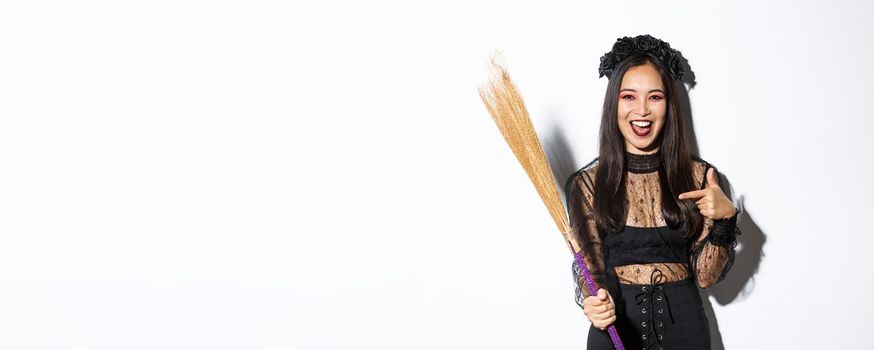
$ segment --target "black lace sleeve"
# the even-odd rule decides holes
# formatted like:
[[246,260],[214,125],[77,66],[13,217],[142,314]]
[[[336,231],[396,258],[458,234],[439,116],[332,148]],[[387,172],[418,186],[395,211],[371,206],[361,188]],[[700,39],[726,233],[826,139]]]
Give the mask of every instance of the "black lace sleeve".
[[[601,238],[595,224],[592,205],[594,183],[593,178],[594,172],[591,167],[592,163],[590,165],[572,174],[566,183],[565,190],[568,206],[569,222],[571,226],[573,235],[580,244],[585,262],[595,282],[599,288],[605,288],[605,265],[601,247]],[[575,301],[581,308],[583,305],[583,299],[589,295],[584,279],[580,275],[580,269],[575,259],[572,263],[573,280],[575,287]]]
[[[730,218],[714,220],[705,216],[704,227],[702,233],[692,247],[690,257],[690,266],[694,274],[696,283],[701,288],[707,288],[723,280],[733,265],[735,257],[735,250],[737,243],[737,236],[741,233],[736,225],[739,212]],[[702,175],[703,181],[701,188],[706,188],[706,176]],[[703,174],[705,174],[710,165],[703,166]],[[718,171],[714,168],[718,179]],[[706,237],[703,232],[707,232]]]

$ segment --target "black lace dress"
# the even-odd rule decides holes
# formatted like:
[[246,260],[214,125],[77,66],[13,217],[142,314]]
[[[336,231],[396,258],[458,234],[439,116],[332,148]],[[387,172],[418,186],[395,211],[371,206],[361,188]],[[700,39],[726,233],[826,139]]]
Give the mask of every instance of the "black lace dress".
[[[662,214],[660,176],[661,156],[658,152],[650,155],[639,155],[625,152],[625,183],[628,211],[624,228],[617,232],[603,233],[595,224],[593,206],[595,177],[598,164],[597,158],[570,176],[565,187],[568,200],[568,210],[573,233],[582,245],[585,261],[599,287],[609,291],[614,300],[617,313],[616,327],[626,349],[710,349],[709,324],[704,314],[698,288],[707,288],[722,280],[733,264],[738,232],[736,224],[737,214],[730,218],[714,220],[704,217],[703,231],[693,239],[685,239],[682,230],[669,228]],[[608,333],[591,325],[588,334],[588,349],[614,349]],[[693,175],[700,189],[707,186],[705,173],[712,165],[697,157],[693,157]],[[575,261],[572,265],[576,292],[576,301],[582,308],[583,300],[589,294]]]

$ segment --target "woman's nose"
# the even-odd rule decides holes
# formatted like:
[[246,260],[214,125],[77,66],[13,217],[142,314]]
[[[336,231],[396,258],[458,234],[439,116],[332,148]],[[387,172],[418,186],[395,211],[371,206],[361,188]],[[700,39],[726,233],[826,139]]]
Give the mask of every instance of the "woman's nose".
[[645,103],[640,103],[637,109],[638,114],[641,116],[645,116],[649,114],[648,112],[649,108],[648,109],[647,103],[643,102]]

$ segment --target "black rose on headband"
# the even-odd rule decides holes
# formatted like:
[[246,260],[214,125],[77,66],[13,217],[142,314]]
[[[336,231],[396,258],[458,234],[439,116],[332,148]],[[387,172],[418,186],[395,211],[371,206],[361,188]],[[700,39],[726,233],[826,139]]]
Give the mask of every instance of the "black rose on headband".
[[667,64],[667,68],[668,66],[673,76],[675,76],[677,80],[682,80],[684,75],[684,71],[680,57],[676,55],[671,55]]
[[602,76],[605,74],[606,71],[609,76],[609,72],[612,72],[612,68],[617,61],[615,56],[612,52],[608,52],[608,53],[602,56],[600,65],[599,70]]
[[656,48],[660,40],[657,39],[647,34],[639,36],[635,39],[636,43],[638,49],[642,51],[648,51],[652,50]]
[[616,55],[625,56],[631,54],[635,49],[636,44],[631,37],[624,37],[622,38],[616,40],[618,41],[614,44],[612,52]]

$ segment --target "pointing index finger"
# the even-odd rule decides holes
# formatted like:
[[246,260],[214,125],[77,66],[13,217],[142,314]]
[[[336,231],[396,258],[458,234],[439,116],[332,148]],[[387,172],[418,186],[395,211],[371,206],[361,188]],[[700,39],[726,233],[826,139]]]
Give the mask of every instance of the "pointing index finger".
[[682,193],[680,194],[678,198],[680,199],[695,198],[703,197],[705,195],[706,191],[707,190],[695,190],[697,191],[693,191]]

